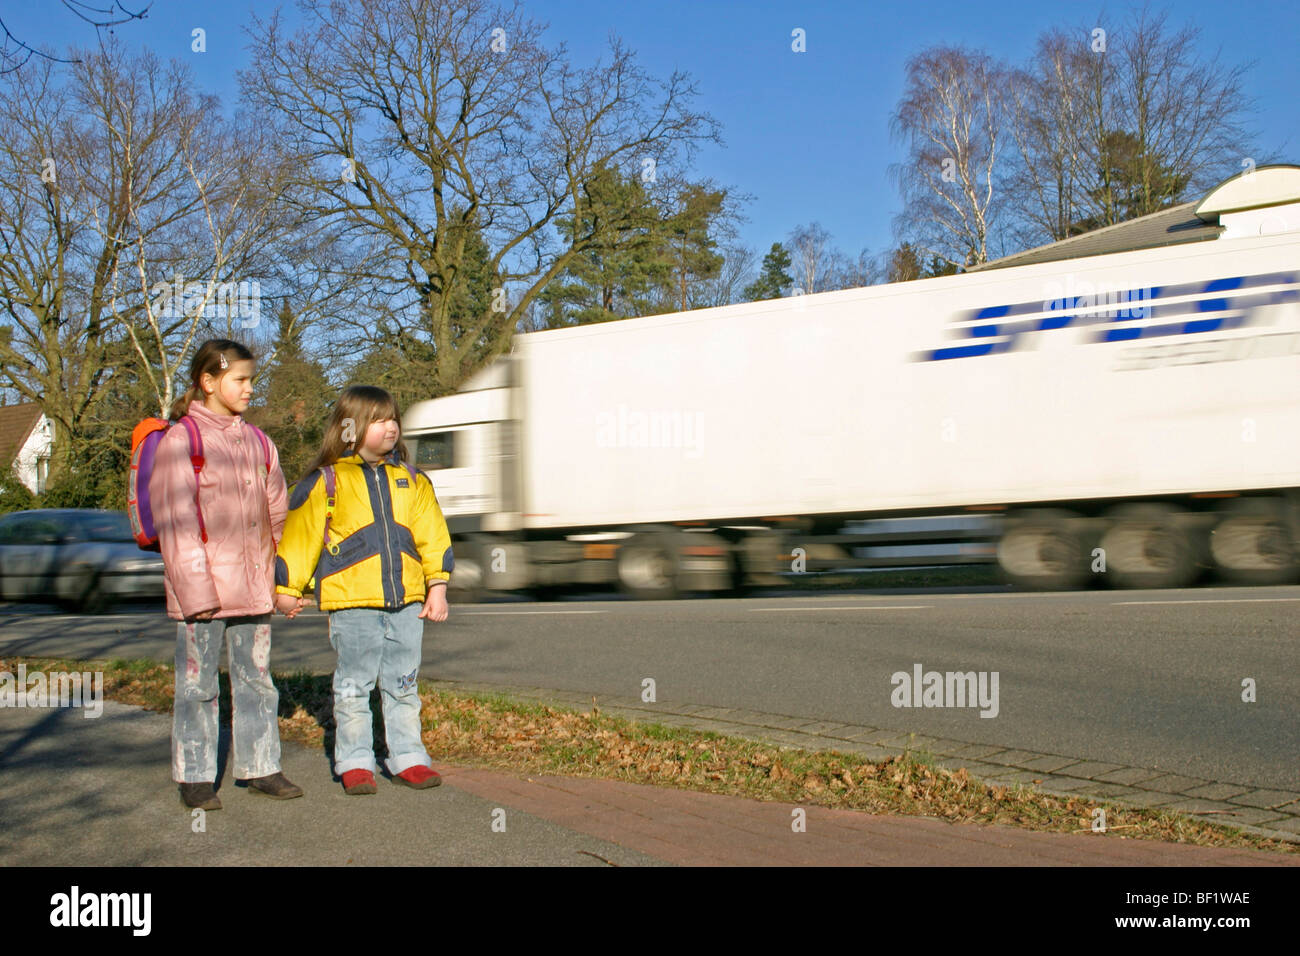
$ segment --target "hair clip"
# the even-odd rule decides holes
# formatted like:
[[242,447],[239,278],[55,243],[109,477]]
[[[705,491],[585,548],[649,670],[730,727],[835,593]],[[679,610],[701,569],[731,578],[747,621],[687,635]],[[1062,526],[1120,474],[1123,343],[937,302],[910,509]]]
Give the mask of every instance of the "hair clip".
[[229,363],[224,354],[225,353],[219,353],[219,360],[221,369],[229,369]]

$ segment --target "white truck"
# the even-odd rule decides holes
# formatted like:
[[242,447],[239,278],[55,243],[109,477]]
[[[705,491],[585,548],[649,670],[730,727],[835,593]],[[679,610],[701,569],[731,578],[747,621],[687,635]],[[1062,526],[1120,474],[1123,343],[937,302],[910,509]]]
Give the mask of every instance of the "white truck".
[[[1175,587],[1209,577],[1256,583],[1296,581],[1300,548],[1300,230],[1220,239],[516,335],[512,352],[478,374],[456,394],[410,406],[402,425],[418,465],[430,473],[455,541],[452,587],[468,593],[614,583],[638,598],[665,598],[687,591],[737,592],[749,585],[779,583],[793,572],[863,566],[853,548],[880,535],[846,533],[845,525],[869,519],[996,515],[989,551],[1011,581],[1031,587]],[[884,541],[928,541],[904,522]]]

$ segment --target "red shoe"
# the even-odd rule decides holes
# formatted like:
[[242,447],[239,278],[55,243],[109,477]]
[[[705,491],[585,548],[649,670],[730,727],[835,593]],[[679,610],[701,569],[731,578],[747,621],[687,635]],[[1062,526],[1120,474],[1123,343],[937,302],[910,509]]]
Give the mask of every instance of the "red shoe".
[[424,789],[438,786],[441,782],[441,777],[437,772],[423,765],[415,765],[393,776],[393,781],[415,789]]
[[364,769],[355,769],[342,773],[341,779],[345,792],[350,795],[375,794],[377,790],[375,779],[372,772]]

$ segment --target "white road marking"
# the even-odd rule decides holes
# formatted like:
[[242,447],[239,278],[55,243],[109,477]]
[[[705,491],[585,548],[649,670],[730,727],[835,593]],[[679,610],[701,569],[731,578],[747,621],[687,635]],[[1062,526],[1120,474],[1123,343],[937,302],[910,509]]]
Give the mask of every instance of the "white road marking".
[[928,605],[916,606],[870,605],[859,605],[857,606],[796,607],[762,608],[752,608],[746,609],[752,612],[785,611],[811,611],[866,610],[890,610],[921,609],[933,607]]
[[1238,603],[1256,603],[1289,602],[1300,601],[1300,597],[1296,598],[1251,598],[1229,599],[1197,599],[1174,601],[1143,601],[1113,602],[1113,606],[1132,605],[1156,605],[1189,604]]
[[602,614],[607,612],[603,610],[538,610],[534,611],[461,611],[457,613],[462,616],[474,616],[497,615],[513,616],[524,615],[589,614]]

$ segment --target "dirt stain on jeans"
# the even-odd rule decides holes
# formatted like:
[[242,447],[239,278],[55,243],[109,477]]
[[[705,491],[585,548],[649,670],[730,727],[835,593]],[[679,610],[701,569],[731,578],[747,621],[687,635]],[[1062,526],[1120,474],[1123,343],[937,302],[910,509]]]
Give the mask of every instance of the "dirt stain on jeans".
[[268,669],[271,638],[271,626],[267,624],[261,624],[256,626],[254,634],[254,642],[251,657],[253,662],[261,673],[265,674]]

